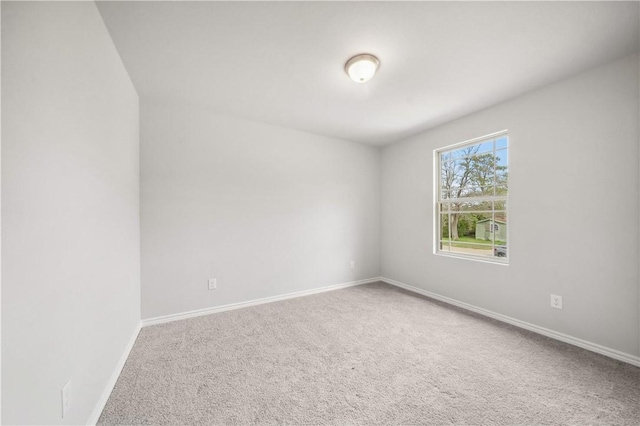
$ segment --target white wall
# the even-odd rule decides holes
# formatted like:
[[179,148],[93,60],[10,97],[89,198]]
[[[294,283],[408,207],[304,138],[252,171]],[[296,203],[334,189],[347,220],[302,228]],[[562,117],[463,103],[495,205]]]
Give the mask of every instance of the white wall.
[[[141,108],[142,317],[148,318],[289,293],[378,276],[379,272],[379,150],[373,147],[219,115],[203,110],[143,100]],[[209,291],[206,284],[209,277],[218,278],[218,289]],[[350,260],[356,260],[356,269],[350,270]]]
[[[81,424],[86,423],[140,320],[139,253],[139,173],[138,98],[93,2],[2,2],[2,151],[2,409],[2,424]],[[61,389],[70,378],[72,382],[72,406],[67,418],[61,419]]]
[[[638,199],[639,75],[638,56],[631,56],[452,122],[382,149],[382,275],[432,292],[630,354],[639,355]],[[510,198],[509,203],[510,263],[508,267],[433,255],[433,149],[508,128],[510,139]],[[556,310],[549,307],[551,293],[563,296],[564,310]]]
[[[1,154],[2,138],[1,134],[2,122],[2,102],[0,102],[0,260],[2,256],[2,252],[1,248],[2,244],[2,229],[1,222],[2,214],[1,216],[2,204],[2,192],[1,177],[2,173],[1,168]],[[2,379],[1,368],[2,362],[1,339],[2,331],[2,316],[0,310],[0,425],[2,422],[2,385],[1,387]],[[0,262],[0,306],[1,308],[2,300],[1,296],[2,292],[2,273],[1,260]],[[0,46],[1,46],[2,36],[2,29],[1,18],[0,20]],[[0,0],[0,18],[2,14],[2,3]],[[0,55],[0,70],[2,66],[1,54]],[[0,86],[0,100],[2,95],[1,83]],[[0,78],[2,73],[0,71]],[[1,52],[1,47],[0,48],[0,54]]]

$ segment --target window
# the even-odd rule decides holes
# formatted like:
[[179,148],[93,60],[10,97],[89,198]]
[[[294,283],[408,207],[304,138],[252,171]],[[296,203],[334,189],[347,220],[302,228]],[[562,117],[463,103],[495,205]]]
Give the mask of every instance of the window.
[[508,263],[508,230],[507,207],[508,185],[508,133],[503,131],[434,151],[437,177],[435,253],[470,259],[483,259],[498,263]]

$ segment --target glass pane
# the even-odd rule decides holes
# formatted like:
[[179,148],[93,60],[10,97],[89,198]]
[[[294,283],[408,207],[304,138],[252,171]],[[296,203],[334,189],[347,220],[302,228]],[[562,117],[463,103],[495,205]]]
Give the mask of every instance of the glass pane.
[[495,179],[495,171],[496,161],[493,153],[487,153],[471,157],[466,176],[470,185],[480,187],[493,186]]
[[445,162],[451,160],[453,157],[450,151],[448,152],[446,152],[442,153],[440,158],[441,160],[441,162]]
[[497,211],[506,211],[507,209],[507,201],[495,201],[494,204],[494,209]]
[[495,177],[496,185],[496,195],[506,195],[508,192],[508,158],[506,150],[496,151],[496,173]]
[[472,147],[464,147],[466,148],[462,148],[450,151],[451,157],[454,158],[459,158],[464,157],[473,153],[470,149]]
[[452,243],[450,250],[451,252],[456,253],[471,255],[487,257],[493,257],[493,249],[492,245],[472,244],[460,243]]
[[501,160],[496,160],[492,153],[487,153],[478,155],[441,163],[441,182],[443,187],[450,187],[463,188],[476,187],[474,188],[492,186],[495,181],[495,174],[496,170],[506,170],[506,165],[502,165]]
[[452,186],[459,187],[464,187],[468,185],[470,171],[472,167],[472,162],[471,158],[461,158],[463,159],[458,159],[453,162],[448,172],[452,174],[450,181]]
[[496,245],[507,245],[507,212],[495,212],[494,214],[493,235],[494,241]]
[[496,159],[496,169],[505,168],[508,166],[508,150],[505,149],[503,150],[496,151],[495,155]]
[[442,162],[440,173],[441,186],[446,189],[455,188],[465,190],[472,188],[484,188],[495,185],[496,177],[496,170],[502,173],[501,177],[505,178],[506,165],[502,159],[495,158],[492,153],[485,153],[469,157],[461,158],[451,161]]
[[496,245],[494,248],[494,257],[503,258],[507,258],[508,256],[508,250],[506,245]]
[[494,149],[494,140],[490,140],[477,145],[475,145],[475,153],[478,154],[487,153],[491,153]]
[[480,242],[493,243],[495,238],[495,244],[506,244],[506,233],[507,229],[505,216],[499,216],[505,213],[496,213],[494,218],[493,214],[486,214],[484,218],[480,219],[479,217],[475,224],[475,236],[476,242]]
[[489,140],[475,145],[471,145],[460,148],[455,150],[449,151],[453,159],[458,159],[484,153],[489,153],[493,151],[493,140]]
[[468,186],[463,188],[455,187],[450,187],[449,197],[453,199],[457,198],[472,197],[493,196],[493,186],[479,187],[472,186]]
[[442,188],[448,188],[454,185],[454,183],[456,176],[456,163],[452,161],[448,161],[446,162],[442,162],[440,167],[440,173],[441,175],[440,180]]
[[496,140],[496,150],[500,149],[505,148],[508,146],[508,137],[506,136],[502,136],[497,139]]
[[[492,213],[452,213],[447,219],[446,233],[442,234],[441,239],[450,238],[453,243],[458,242],[484,244],[491,244],[492,242],[490,238],[486,239],[484,237],[484,233],[478,236],[479,228],[481,232],[482,227],[478,228],[478,222],[494,217]],[[451,229],[449,229],[449,223],[451,223]]]
[[440,241],[445,242],[447,245],[449,241],[449,214],[447,213],[440,213]]
[[487,201],[485,202],[465,202],[451,203],[451,209],[455,211],[492,211],[492,201]]
[[479,196],[483,197],[492,196],[494,195],[494,188],[493,185],[479,187],[474,196]]
[[496,195],[499,196],[506,196],[508,193],[508,188],[506,184],[505,182],[505,184],[501,184],[496,186]]
[[495,218],[493,235],[495,247],[494,250],[494,256],[501,258],[508,258],[508,227],[507,212],[496,212],[494,218]]
[[453,199],[458,198],[460,192],[460,188],[451,186],[449,189],[449,198]]

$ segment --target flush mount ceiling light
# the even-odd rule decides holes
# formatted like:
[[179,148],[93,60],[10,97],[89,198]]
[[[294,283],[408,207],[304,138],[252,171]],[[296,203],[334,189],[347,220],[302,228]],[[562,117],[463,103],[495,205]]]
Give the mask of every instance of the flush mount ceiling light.
[[370,54],[360,54],[349,59],[345,65],[345,71],[354,82],[363,83],[371,79],[375,75],[380,63],[377,57]]

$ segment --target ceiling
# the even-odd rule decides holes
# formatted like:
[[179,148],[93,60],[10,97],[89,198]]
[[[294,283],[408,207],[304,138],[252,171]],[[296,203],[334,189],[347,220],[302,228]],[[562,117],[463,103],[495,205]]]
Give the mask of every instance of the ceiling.
[[[157,99],[207,108],[215,112],[334,137],[377,145],[390,143],[576,73],[639,51],[639,2],[153,2],[99,2],[99,10],[141,98]],[[372,53],[382,61],[377,76],[366,84],[356,84],[343,71],[344,62],[357,53]]]

